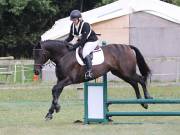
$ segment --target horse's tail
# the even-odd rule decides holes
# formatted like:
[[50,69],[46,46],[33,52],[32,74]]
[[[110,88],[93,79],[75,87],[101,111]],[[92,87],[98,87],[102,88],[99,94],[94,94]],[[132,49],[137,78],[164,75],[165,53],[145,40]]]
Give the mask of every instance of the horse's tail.
[[145,82],[147,82],[147,79],[150,74],[151,76],[151,71],[146,62],[145,61],[144,57],[143,56],[139,50],[139,49],[131,45],[130,44],[130,48],[134,50],[136,54],[137,64],[139,68],[140,72],[144,78]]

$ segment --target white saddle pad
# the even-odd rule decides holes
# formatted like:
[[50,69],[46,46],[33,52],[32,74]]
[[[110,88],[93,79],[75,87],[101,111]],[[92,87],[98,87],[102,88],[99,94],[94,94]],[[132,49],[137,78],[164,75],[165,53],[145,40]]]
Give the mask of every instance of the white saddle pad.
[[[92,65],[98,65],[103,63],[104,61],[104,54],[101,48],[97,49],[99,50],[94,50],[93,53]],[[77,62],[81,65],[85,65],[81,59],[78,53],[79,48],[77,48],[76,51],[76,56]]]

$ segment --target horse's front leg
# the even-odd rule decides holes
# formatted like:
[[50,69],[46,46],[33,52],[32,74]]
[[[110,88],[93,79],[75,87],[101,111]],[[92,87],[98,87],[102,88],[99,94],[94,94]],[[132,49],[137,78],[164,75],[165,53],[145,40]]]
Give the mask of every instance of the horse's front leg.
[[50,120],[53,118],[53,114],[55,110],[56,112],[56,113],[60,111],[60,106],[58,102],[60,94],[61,94],[64,87],[65,85],[66,87],[69,83],[70,84],[69,78],[68,80],[67,78],[65,79],[60,81],[53,87],[52,92],[52,96],[53,98],[51,106],[49,109],[49,110],[46,116],[45,117],[46,120]]
[[58,84],[54,86],[52,90],[52,96],[53,98],[51,106],[49,109],[49,110],[46,116],[45,117],[46,120],[49,120],[53,118],[53,115],[54,111],[59,112],[60,108],[60,105],[58,104],[58,100],[63,88],[59,88],[58,85]]

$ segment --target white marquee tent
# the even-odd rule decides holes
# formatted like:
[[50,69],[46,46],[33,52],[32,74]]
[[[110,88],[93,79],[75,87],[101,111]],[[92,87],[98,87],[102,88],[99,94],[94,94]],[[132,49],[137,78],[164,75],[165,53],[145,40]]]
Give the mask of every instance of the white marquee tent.
[[[91,24],[115,18],[129,14],[136,12],[142,11],[153,15],[158,16],[165,19],[176,23],[180,23],[180,7],[158,0],[119,0],[110,4],[82,13],[83,19]],[[60,19],[59,20],[55,22],[51,29],[44,33],[41,37],[44,42],[44,40],[53,39],[57,39],[66,35],[69,33],[69,29],[71,24],[71,22],[68,17]]]

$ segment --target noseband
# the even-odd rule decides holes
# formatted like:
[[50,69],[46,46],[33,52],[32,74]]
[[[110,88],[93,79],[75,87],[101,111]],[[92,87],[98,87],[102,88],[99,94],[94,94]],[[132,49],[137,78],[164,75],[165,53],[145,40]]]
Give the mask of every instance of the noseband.
[[[39,66],[41,70],[45,64],[41,64],[37,63],[39,64],[34,64],[34,66]],[[33,49],[34,55],[35,58],[35,50],[37,53],[37,51],[41,52],[39,51],[43,51],[43,49]],[[46,57],[46,53],[45,52],[41,54],[42,59],[45,59]]]

